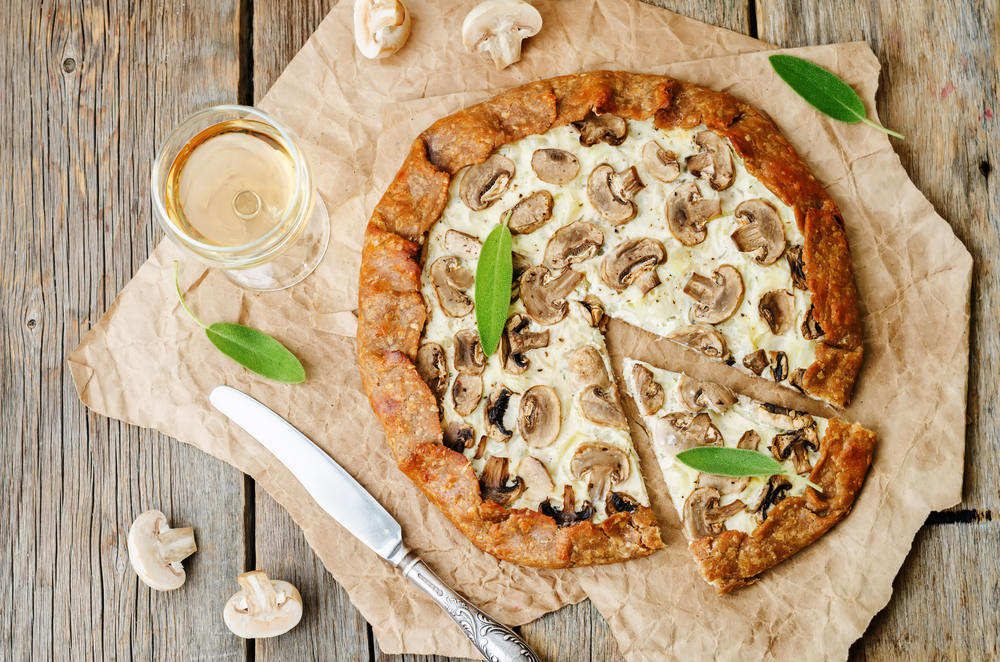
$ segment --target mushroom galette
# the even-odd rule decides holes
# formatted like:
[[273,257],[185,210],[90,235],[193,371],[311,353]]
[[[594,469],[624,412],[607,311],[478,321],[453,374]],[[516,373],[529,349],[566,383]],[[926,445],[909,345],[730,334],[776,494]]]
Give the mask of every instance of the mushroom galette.
[[[407,160],[376,207],[366,233],[360,282],[358,349],[363,382],[401,468],[475,545],[501,558],[526,565],[560,567],[614,562],[645,555],[662,546],[604,343],[600,321],[611,316],[735,366],[841,406],[847,402],[861,361],[860,328],[847,243],[837,208],[774,126],[751,108],[730,96],[664,77],[596,71],[528,84],[438,121],[414,141]],[[485,236],[505,218],[512,233],[514,278],[509,313],[498,352],[487,358],[480,347],[475,314],[476,265]]]

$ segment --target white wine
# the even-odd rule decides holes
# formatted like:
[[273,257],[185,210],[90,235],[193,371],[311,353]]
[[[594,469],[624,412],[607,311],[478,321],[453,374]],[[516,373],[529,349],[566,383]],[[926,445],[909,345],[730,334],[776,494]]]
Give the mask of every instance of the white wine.
[[236,119],[222,122],[208,127],[189,140],[174,159],[165,180],[164,203],[167,211],[181,231],[193,240],[218,247],[233,247],[245,245],[264,237],[282,222],[296,195],[296,171],[294,158],[278,132],[272,126],[250,119]]

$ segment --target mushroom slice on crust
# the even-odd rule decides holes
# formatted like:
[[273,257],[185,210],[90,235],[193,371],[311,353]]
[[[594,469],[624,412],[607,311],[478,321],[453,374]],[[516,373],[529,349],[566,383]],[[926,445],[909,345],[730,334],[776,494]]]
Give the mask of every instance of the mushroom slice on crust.
[[725,530],[725,520],[740,512],[746,507],[742,501],[737,500],[725,506],[720,506],[719,501],[721,496],[719,491],[712,487],[699,487],[689,495],[683,506],[683,525],[684,531],[688,538],[693,541],[708,537],[716,537]]
[[437,343],[430,342],[420,346],[417,353],[415,366],[420,377],[425,381],[437,400],[441,399],[447,391],[449,376],[445,352],[441,345]]
[[808,473],[813,469],[808,457],[808,451],[818,452],[820,448],[820,441],[815,424],[804,428],[776,435],[772,440],[771,450],[776,459],[781,460],[792,459],[796,474]]
[[728,347],[723,336],[713,326],[697,324],[679,327],[666,335],[667,339],[696,351],[708,357],[725,360],[729,357]]
[[521,436],[528,445],[535,448],[547,447],[555,441],[559,434],[561,422],[561,407],[559,399],[554,389],[546,385],[538,384],[528,389],[520,400],[518,427]]
[[715,382],[701,380],[682,374],[678,380],[677,387],[681,404],[690,411],[696,413],[708,408],[718,413],[722,413],[737,402],[737,397],[730,389]]
[[643,163],[652,177],[667,184],[676,180],[680,173],[680,167],[674,153],[663,149],[655,141],[651,140],[644,145],[642,152]]
[[553,484],[551,476],[543,463],[536,458],[529,456],[524,456],[518,464],[516,473],[526,487],[525,492],[521,495],[527,500],[533,502],[539,502],[552,492]]
[[556,185],[563,185],[569,182],[578,174],[580,166],[579,160],[570,152],[559,149],[539,149],[534,152],[531,161],[531,167],[541,181]]
[[504,422],[511,396],[515,393],[502,384],[498,384],[487,400],[484,410],[484,417],[487,428],[487,436],[495,440],[506,442],[512,437],[513,432],[505,428]]
[[632,371],[632,379],[634,390],[635,400],[640,410],[643,415],[653,415],[663,406],[665,395],[663,387],[655,380],[652,371],[640,364],[634,364]]
[[724,442],[723,437],[719,430],[715,427],[707,413],[694,414],[681,412],[674,412],[661,417],[654,422],[652,432],[653,442],[673,456],[682,451],[701,446],[722,446]]
[[564,487],[562,510],[555,506],[548,500],[540,504],[539,512],[554,519],[558,527],[570,526],[578,522],[590,520],[594,513],[594,508],[590,502],[585,502],[581,511],[575,511],[575,493],[571,484]]
[[759,315],[774,335],[784,335],[792,328],[795,316],[794,295],[784,290],[773,290],[762,295],[758,305]]
[[807,286],[804,271],[803,246],[800,243],[795,245],[789,246],[785,252],[786,259],[789,266],[794,288],[801,290],[807,290]]
[[618,428],[625,428],[627,423],[617,397],[617,389],[613,386],[608,389],[603,389],[596,385],[592,385],[583,390],[580,394],[579,401],[580,413],[585,419],[602,426]]
[[486,358],[482,350],[480,339],[478,333],[475,329],[462,329],[454,334],[454,347],[455,351],[454,362],[455,369],[461,373],[471,375],[480,375],[485,369]]
[[612,486],[627,480],[630,467],[629,458],[625,452],[608,444],[597,442],[588,442],[581,445],[574,454],[570,464],[571,474],[575,479],[588,481],[588,493],[592,503],[604,502]]
[[511,503],[517,499],[526,488],[525,484],[519,477],[515,476],[513,485],[507,486],[509,478],[508,468],[509,458],[493,456],[487,460],[479,481],[482,501],[492,501],[504,507],[508,507]]
[[[535,193],[530,196],[519,201],[510,211],[512,212],[508,223],[508,227],[512,234],[531,234],[551,220],[554,201],[552,195],[547,191],[543,190]],[[501,223],[506,220],[508,211],[504,211],[499,218]]]
[[627,494],[611,491],[608,495],[605,504],[606,513],[609,517],[615,514],[624,512],[629,513],[636,511],[640,506],[639,502]]
[[601,278],[608,286],[620,292],[635,284],[645,294],[661,282],[655,269],[666,260],[666,250],[660,241],[646,237],[627,239],[620,243],[609,253],[603,259],[600,272]]
[[147,585],[157,591],[169,591],[179,588],[186,581],[186,573],[181,562],[197,550],[192,527],[170,529],[165,515],[157,510],[150,510],[139,515],[130,527],[127,538],[127,546],[130,563],[140,579]]
[[753,415],[762,423],[782,430],[800,430],[815,424],[814,418],[807,413],[773,404],[760,402],[754,402]]
[[748,504],[747,509],[753,512],[758,522],[766,521],[768,512],[772,506],[784,499],[792,488],[792,483],[784,476],[779,474],[770,477],[766,485],[759,494],[757,502]]
[[403,3],[398,0],[355,0],[353,15],[356,46],[365,57],[371,59],[380,59],[393,54],[403,46],[407,40],[411,29],[410,15]]
[[814,311],[814,305],[810,305],[810,307],[801,326],[801,331],[804,339],[813,340],[822,337],[825,333],[815,318]]
[[721,203],[720,199],[703,199],[696,182],[688,182],[675,188],[668,198],[666,205],[667,224],[670,231],[676,239],[686,246],[693,246],[699,244],[707,238],[707,223],[722,214]]
[[467,206],[474,211],[479,211],[487,208],[503,195],[515,172],[514,163],[509,159],[499,154],[493,154],[482,163],[469,167],[462,179],[460,186],[460,197]]
[[761,349],[743,357],[742,362],[743,366],[758,376],[761,376],[764,370],[768,368],[770,364],[765,350]]
[[580,143],[585,146],[591,146],[599,142],[604,142],[613,146],[618,146],[626,139],[628,130],[626,119],[607,113],[598,115],[592,111],[582,120],[571,123],[580,131]]
[[452,396],[454,408],[457,413],[462,416],[466,416],[470,414],[477,408],[483,393],[483,386],[482,377],[478,375],[462,374],[458,374],[452,386]]
[[444,248],[447,252],[459,257],[471,260],[477,260],[480,255],[482,244],[478,239],[466,233],[454,229],[450,229],[445,233],[444,244]]
[[225,606],[223,614],[226,626],[237,636],[247,639],[256,639],[277,636],[290,630],[298,624],[302,616],[302,599],[297,589],[289,583],[281,580],[270,580],[264,572],[259,570],[242,573],[237,579],[243,589],[232,596]]
[[712,278],[706,278],[697,273],[693,274],[683,289],[684,293],[696,299],[698,303],[692,308],[691,316],[696,323],[717,324],[731,317],[739,307],[744,293],[744,283],[739,271],[731,265],[723,264],[712,274]]
[[595,385],[603,389],[610,387],[610,381],[605,362],[598,349],[590,345],[585,345],[573,351],[569,358],[568,369],[569,381],[576,390],[582,390],[588,386]]
[[709,487],[718,490],[721,495],[737,494],[746,489],[750,481],[749,477],[736,478],[732,477],[701,473],[698,478],[698,487]]
[[472,286],[474,282],[474,275],[468,268],[460,264],[458,258],[451,256],[447,256],[436,259],[431,267],[431,281],[440,304],[445,314],[451,317],[462,317],[470,313],[474,308],[474,303],[462,290]]
[[602,164],[595,167],[588,179],[587,190],[589,200],[600,215],[612,225],[621,225],[631,220],[636,212],[636,207],[632,200],[633,196],[645,187],[634,165],[618,173],[609,164]]
[[782,223],[777,211],[770,203],[760,199],[751,199],[738,204],[734,213],[734,217],[740,227],[732,233],[731,237],[739,251],[753,254],[756,263],[765,266],[775,263],[784,251],[786,243]]
[[529,350],[543,348],[549,345],[549,331],[535,332],[527,331],[530,321],[527,315],[515,314],[507,321],[503,335],[501,336],[500,353],[503,370],[510,374],[522,374],[527,368],[529,364],[528,360],[523,354]]
[[557,229],[548,242],[545,251],[545,260],[555,268],[561,269],[572,264],[582,262],[594,256],[604,243],[604,233],[593,224],[582,221],[577,221]]
[[525,272],[520,279],[520,297],[529,316],[538,323],[545,325],[555,324],[566,317],[568,310],[568,305],[565,298],[583,278],[583,274],[568,268],[563,271],[554,279],[546,266],[536,266]]
[[465,449],[472,448],[475,444],[475,431],[469,424],[459,421],[452,421],[444,428],[442,441],[443,445],[452,450],[459,453],[463,453]]
[[462,40],[467,51],[471,53],[490,53],[498,71],[520,60],[522,41],[538,33],[542,26],[542,18],[538,10],[526,2],[518,0],[486,0],[471,10],[464,20],[462,30]]
[[711,131],[705,130],[695,135],[695,143],[704,151],[686,158],[686,164],[689,171],[696,177],[701,178],[708,177],[712,188],[720,192],[730,187],[734,179],[735,171],[732,156],[724,139]]

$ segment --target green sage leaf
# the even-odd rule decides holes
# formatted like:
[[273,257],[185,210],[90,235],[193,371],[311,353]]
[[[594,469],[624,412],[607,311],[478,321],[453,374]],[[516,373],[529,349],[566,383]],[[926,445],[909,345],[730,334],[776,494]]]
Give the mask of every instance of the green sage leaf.
[[305,378],[304,368],[297,358],[278,341],[266,334],[250,327],[231,323],[213,323],[205,331],[209,339],[222,353],[253,372],[272,380],[287,383],[302,383]]
[[676,454],[677,460],[691,468],[704,473],[730,477],[770,476],[780,474],[793,479],[801,480],[817,491],[822,492],[822,488],[803,477],[785,470],[776,460],[769,456],[754,450],[723,447],[706,446],[689,449]]
[[867,119],[864,104],[852,88],[831,72],[801,58],[784,54],[769,55],[771,65],[777,75],[807,102],[822,113],[839,121],[847,123],[863,122],[898,138],[905,139],[905,136],[885,128]]
[[512,236],[506,224],[512,214],[509,211],[502,224],[492,230],[483,245],[477,266],[475,280],[475,309],[477,326],[483,351],[486,356],[491,356],[498,348],[506,321],[510,303],[513,271],[512,260]]

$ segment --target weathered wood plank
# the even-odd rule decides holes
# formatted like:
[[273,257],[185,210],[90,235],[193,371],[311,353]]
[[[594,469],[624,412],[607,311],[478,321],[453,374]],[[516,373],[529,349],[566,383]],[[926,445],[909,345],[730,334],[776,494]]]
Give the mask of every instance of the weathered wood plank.
[[330,10],[336,5],[338,0],[304,0],[300,2],[289,3],[278,0],[255,0],[254,5],[253,36],[254,102],[259,101],[267,92],[289,62],[296,54]]

